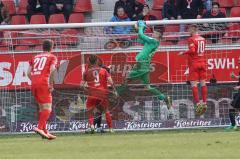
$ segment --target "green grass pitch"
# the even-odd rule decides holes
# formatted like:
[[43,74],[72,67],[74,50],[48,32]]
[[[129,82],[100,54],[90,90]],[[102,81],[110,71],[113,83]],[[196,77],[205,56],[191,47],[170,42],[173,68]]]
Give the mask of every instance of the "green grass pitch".
[[239,158],[240,154],[239,148],[240,142],[240,132],[226,132],[217,130],[193,130],[189,131],[183,130],[185,131],[171,131],[149,132],[134,132],[124,133],[84,135],[82,134],[59,134],[58,139],[53,141],[42,140],[37,135],[23,136],[0,136],[0,159],[232,159]]

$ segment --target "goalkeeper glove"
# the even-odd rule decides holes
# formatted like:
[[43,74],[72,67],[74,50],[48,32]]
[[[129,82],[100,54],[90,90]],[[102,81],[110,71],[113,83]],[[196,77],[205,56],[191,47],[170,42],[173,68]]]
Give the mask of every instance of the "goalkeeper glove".
[[146,28],[146,22],[141,20],[138,21],[138,26],[141,27]]

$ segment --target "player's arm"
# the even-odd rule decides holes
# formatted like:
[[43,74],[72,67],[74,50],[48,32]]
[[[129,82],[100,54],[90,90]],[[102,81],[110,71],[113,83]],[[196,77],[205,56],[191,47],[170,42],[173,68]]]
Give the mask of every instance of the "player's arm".
[[54,74],[56,70],[56,68],[55,64],[52,64],[50,67],[50,74],[49,81],[50,87],[50,91],[53,91],[53,86],[55,82],[54,79]]
[[28,69],[27,74],[28,78],[31,79],[31,74],[32,66],[30,65]]
[[154,42],[154,39],[144,34],[144,31],[146,27],[146,23],[143,21],[138,21],[138,24],[134,27],[136,27],[137,30],[138,28],[138,36],[141,41],[141,43],[149,43]]
[[190,42],[189,40],[188,49],[189,47],[188,51],[184,52],[180,52],[179,55],[192,54],[196,52],[196,48],[194,42],[191,40]]
[[83,73],[82,81],[80,83],[80,88],[83,89],[87,87],[87,83],[86,79],[85,75],[86,77],[86,72]]
[[112,86],[114,93],[115,94],[117,95],[117,91],[114,83],[110,75],[109,77],[108,75],[107,79],[109,84]]

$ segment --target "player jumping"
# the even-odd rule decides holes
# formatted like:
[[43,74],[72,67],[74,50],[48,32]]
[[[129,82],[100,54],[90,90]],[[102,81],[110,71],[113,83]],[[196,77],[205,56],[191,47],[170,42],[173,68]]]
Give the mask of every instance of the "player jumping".
[[[206,76],[206,68],[205,49],[206,40],[198,34],[198,29],[196,25],[192,25],[190,26],[189,26],[188,30],[191,35],[191,36],[188,40],[188,44],[189,50],[185,52],[180,52],[179,55],[188,55],[189,75],[188,80],[190,81],[192,89],[192,92],[195,104],[196,112],[199,116],[205,113],[207,109],[207,103],[206,105],[207,99],[207,95]],[[198,81],[200,81],[202,95],[203,103],[200,103],[198,89]]]
[[[111,115],[108,109],[109,108],[108,93],[108,82],[110,83],[116,93],[113,81],[108,72],[103,68],[99,66],[97,61],[98,59],[96,55],[91,55],[89,58],[89,65],[85,72],[84,71],[83,79],[81,83],[81,87],[87,88],[88,92],[88,96],[87,98],[86,105],[88,113],[89,123],[91,131],[92,132],[96,131],[95,130],[94,125],[94,118],[93,111],[97,105],[101,105],[105,114],[107,124],[110,132],[113,132],[112,125],[112,120]],[[87,83],[87,87],[86,86]]]
[[38,127],[33,129],[35,132],[41,136],[46,139],[55,139],[56,137],[48,132],[46,128],[46,124],[52,110],[52,97],[51,93],[53,90],[53,86],[54,82],[53,77],[53,72],[54,72],[56,68],[57,60],[56,56],[51,53],[54,43],[50,40],[47,40],[43,41],[43,53],[38,54],[32,58],[30,62],[30,66],[28,71],[28,75],[32,82],[32,93],[39,106],[39,112]]
[[[156,95],[159,100],[164,100],[169,108],[173,107],[172,106],[172,103],[170,99],[170,97],[167,97],[158,90],[157,89],[150,86],[150,77],[149,79],[150,71],[150,66],[151,60],[154,54],[160,43],[159,40],[161,39],[162,35],[160,32],[154,31],[152,37],[147,36],[143,33],[146,28],[146,23],[143,21],[138,21],[137,25],[135,25],[136,30],[138,30],[138,41],[145,46],[143,48],[137,55],[135,59],[137,63],[134,67],[129,73],[126,79],[125,84],[127,84],[129,81],[136,80],[141,80],[142,84],[144,84],[147,90]],[[120,87],[119,92],[121,93],[126,87],[126,85],[124,86]]]

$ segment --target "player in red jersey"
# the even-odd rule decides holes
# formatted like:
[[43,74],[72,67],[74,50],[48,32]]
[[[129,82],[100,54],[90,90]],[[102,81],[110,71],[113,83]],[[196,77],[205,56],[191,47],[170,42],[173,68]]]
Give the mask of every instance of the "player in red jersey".
[[32,82],[32,93],[39,106],[39,112],[38,127],[33,129],[35,132],[40,135],[44,138],[49,139],[55,139],[56,137],[48,132],[46,128],[46,124],[52,110],[52,97],[51,93],[53,90],[53,86],[54,82],[53,77],[53,73],[55,70],[57,62],[57,60],[56,56],[51,53],[54,43],[50,40],[46,40],[44,41],[43,42],[43,53],[38,54],[32,58],[30,62],[30,66],[28,71],[28,75]]
[[[188,80],[189,80],[191,84],[194,101],[196,105],[196,113],[200,115],[204,114],[206,112],[207,108],[207,103],[206,105],[207,99],[207,95],[206,76],[206,66],[205,51],[205,47],[206,43],[205,39],[198,34],[198,29],[196,25],[192,25],[190,26],[189,26],[188,30],[191,35],[191,36],[188,40],[188,44],[189,50],[185,52],[180,52],[179,55],[186,55],[188,56],[189,74]],[[198,81],[200,81],[202,96],[203,103],[200,103],[198,89]]]
[[[88,91],[88,95],[87,99],[86,104],[91,132],[95,132],[94,125],[94,117],[93,112],[94,108],[98,105],[101,105],[105,114],[107,124],[111,133],[113,131],[112,126],[112,120],[111,115],[108,109],[109,108],[108,93],[108,81],[112,86],[116,95],[116,90],[112,79],[107,71],[103,68],[98,65],[98,59],[96,55],[91,55],[89,58],[89,65],[85,72],[84,71],[83,79],[81,85],[82,87],[87,88]],[[86,86],[87,83],[87,87]]]

